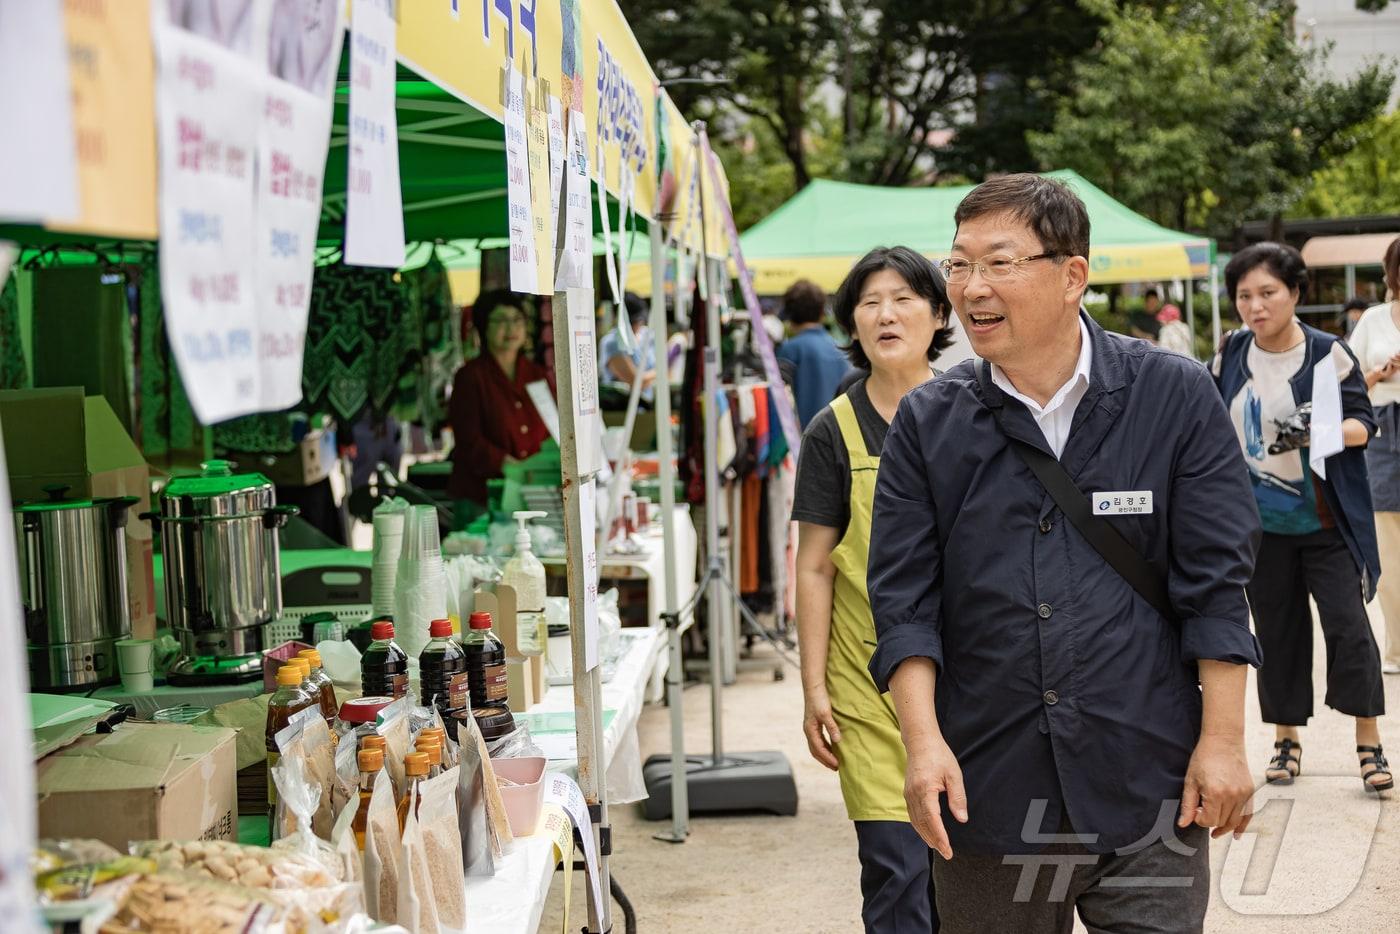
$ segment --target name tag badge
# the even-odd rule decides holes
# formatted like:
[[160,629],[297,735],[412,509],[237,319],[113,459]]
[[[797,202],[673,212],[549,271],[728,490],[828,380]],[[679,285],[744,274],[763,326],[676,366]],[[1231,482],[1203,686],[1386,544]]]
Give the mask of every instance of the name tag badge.
[[1129,492],[1099,492],[1092,494],[1093,515],[1098,516],[1135,515],[1149,514],[1153,513],[1153,491],[1131,491]]

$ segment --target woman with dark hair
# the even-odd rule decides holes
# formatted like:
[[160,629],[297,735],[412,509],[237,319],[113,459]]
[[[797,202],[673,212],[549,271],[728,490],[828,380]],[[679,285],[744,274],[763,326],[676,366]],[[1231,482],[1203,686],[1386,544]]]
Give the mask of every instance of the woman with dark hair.
[[1348,342],[1362,369],[1374,410],[1379,432],[1366,451],[1382,572],[1378,590],[1386,627],[1386,639],[1382,664],[1383,673],[1400,674],[1400,236],[1386,249],[1383,266],[1389,301],[1368,308],[1349,336]]
[[[1235,425],[1250,473],[1263,532],[1253,577],[1246,590],[1264,660],[1257,681],[1262,718],[1276,726],[1275,754],[1265,772],[1266,781],[1288,785],[1301,772],[1299,730],[1313,714],[1313,626],[1309,596],[1316,602],[1327,651],[1325,704],[1353,718],[1362,781],[1368,791],[1389,790],[1394,783],[1381,747],[1377,718],[1385,712],[1380,656],[1366,610],[1380,570],[1364,448],[1377,430],[1361,369],[1343,341],[1300,322],[1294,313],[1309,276],[1300,253],[1290,246],[1265,241],[1237,252],[1225,269],[1226,288],[1248,330],[1230,334],[1214,362],[1213,373]],[[1309,466],[1315,380],[1330,378],[1340,383],[1342,450],[1327,457],[1321,471]]]
[[524,459],[538,452],[549,432],[525,389],[528,384],[545,379],[552,385],[552,374],[520,352],[528,339],[525,297],[503,290],[484,292],[472,307],[472,322],[480,336],[482,353],[458,369],[449,403],[449,421],[455,434],[448,494],[455,501],[454,528],[464,528],[487,508],[487,480],[502,476],[506,464]]
[[801,444],[792,518],[799,523],[797,620],[805,707],[803,726],[812,757],[838,774],[848,815],[855,823],[861,867],[862,916],[867,932],[937,931],[929,848],[909,823],[903,794],[905,754],[892,701],[877,690],[867,669],[876,639],[866,586],[866,570],[876,473],[888,426],[904,394],[934,376],[931,364],[951,341],[950,308],[942,275],[929,260],[905,247],[872,250],[854,266],[835,297],[835,317],[850,336],[849,359],[865,375],[812,419]]

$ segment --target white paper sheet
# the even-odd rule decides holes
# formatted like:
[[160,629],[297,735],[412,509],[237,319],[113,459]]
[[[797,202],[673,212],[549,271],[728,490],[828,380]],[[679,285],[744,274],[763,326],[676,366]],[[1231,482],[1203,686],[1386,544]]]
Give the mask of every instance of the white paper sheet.
[[538,289],[538,268],[535,250],[535,238],[530,190],[524,74],[510,62],[506,64],[505,88],[504,129],[506,152],[510,274],[511,290],[534,295]]
[[547,381],[541,380],[527,384],[526,389],[528,395],[556,444],[560,443],[559,414],[552,392]]
[[[211,38],[166,21],[166,3],[153,4],[156,57],[157,132],[160,156],[160,271],[165,320],[173,353],[196,414],[204,425],[259,410],[261,402],[258,364],[260,327],[254,274],[255,164],[266,71],[251,46],[252,22]],[[267,3],[260,2],[255,10],[266,23]]]
[[302,364],[331,119],[335,73],[344,32],[340,15],[342,4],[315,0],[278,0],[269,35],[269,64],[272,70],[266,78],[258,143],[258,188],[256,210],[255,257],[260,336],[258,341],[259,409],[270,411],[289,407],[302,399]]
[[1340,392],[1336,366],[1329,355],[1316,365],[1313,372],[1311,425],[1310,430],[1309,461],[1314,472],[1321,478],[1326,479],[1326,458],[1343,450],[1342,414]]
[[[569,330],[569,339],[566,349],[573,393],[571,401],[574,415],[574,428],[578,476],[587,476],[598,471],[604,460],[602,449],[602,427],[598,385],[596,327],[591,290],[569,289],[566,294],[565,307]],[[555,315],[561,311],[556,307]]]
[[[35,845],[34,766],[28,751],[34,744],[28,713],[30,706],[27,695],[29,689],[23,626],[18,623],[23,619],[18,578],[18,558],[13,523],[5,522],[0,530],[0,618],[16,621],[0,628],[0,705],[11,714],[0,719],[0,740],[15,753],[0,758],[0,918],[11,919],[19,932],[38,931],[37,925],[26,925],[22,919],[34,917],[34,891],[29,862]],[[0,448],[0,514],[10,515],[11,506],[3,448]]]
[[584,114],[579,110],[570,110],[567,115],[568,159],[564,170],[565,226],[561,255],[556,274],[555,290],[560,291],[568,288],[593,289],[591,183],[589,171]]
[[64,25],[63,0],[0,0],[0,101],[0,127],[6,127],[0,147],[0,218],[28,222],[77,219],[80,209],[67,36]]
[[583,600],[585,652],[585,671],[592,671],[599,664],[599,632],[598,611],[599,569],[597,555],[598,502],[596,482],[590,479],[579,485],[579,503],[584,575]]
[[559,805],[569,816],[582,839],[587,875],[595,905],[603,905],[603,898],[599,877],[599,856],[586,801],[576,782],[570,777],[556,773],[548,773],[544,780],[545,784],[543,798],[545,804]]
[[606,277],[608,282],[613,303],[620,306],[623,300],[620,288],[617,266],[617,258],[614,253],[606,183],[606,150],[603,138],[599,135],[595,160],[596,187],[598,208],[602,228],[604,253],[603,258]]
[[550,218],[551,232],[550,241],[556,251],[558,250],[559,205],[564,167],[566,159],[566,143],[561,102],[559,98],[553,95],[548,95],[548,121],[551,209]]
[[395,103],[396,83],[396,26],[392,0],[354,0],[351,15],[351,84],[349,100],[348,179],[345,259],[346,264],[398,268],[405,263],[405,247]]

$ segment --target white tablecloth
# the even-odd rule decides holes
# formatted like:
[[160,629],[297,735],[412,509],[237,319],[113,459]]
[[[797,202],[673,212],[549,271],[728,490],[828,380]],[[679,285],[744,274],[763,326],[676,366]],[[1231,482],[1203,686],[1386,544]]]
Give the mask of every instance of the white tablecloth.
[[[473,878],[466,881],[469,934],[532,934],[536,932],[555,871],[549,839],[543,834],[517,838],[491,878]],[[603,707],[617,712],[604,734],[604,752],[609,806],[640,800],[646,796],[636,729],[649,676],[657,655],[665,649],[664,629],[623,629],[621,636],[630,643],[612,678],[602,686]],[[530,714],[574,711],[572,686],[550,687],[543,701],[531,709]],[[576,775],[576,759],[550,759],[549,769]],[[576,886],[574,903],[579,917],[585,917],[586,895]]]

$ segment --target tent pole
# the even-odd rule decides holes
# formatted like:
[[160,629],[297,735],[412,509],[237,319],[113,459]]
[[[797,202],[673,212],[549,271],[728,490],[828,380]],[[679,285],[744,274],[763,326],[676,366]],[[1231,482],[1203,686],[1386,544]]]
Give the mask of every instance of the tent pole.
[[[674,476],[669,368],[667,354],[667,330],[664,287],[667,255],[659,218],[650,224],[651,274],[652,284],[650,325],[654,342],[657,371],[655,398],[661,512],[664,549],[664,609],[669,647],[669,665],[665,679],[671,724],[671,776],[672,822],[670,832],[660,831],[655,837],[674,843],[684,842],[688,835],[689,812],[684,731],[683,691],[684,684],[683,631],[677,618],[678,582],[673,557],[676,553]],[[676,299],[680,303],[680,289],[678,284]]]
[[1190,355],[1194,359],[1198,358],[1195,342],[1196,338],[1194,307],[1194,279],[1188,276],[1185,282],[1185,299],[1187,323],[1191,333]]
[[1222,336],[1222,330],[1220,312],[1219,283],[1219,266],[1218,261],[1213,260],[1210,267],[1210,276],[1209,280],[1212,317],[1212,349],[1220,347]]

